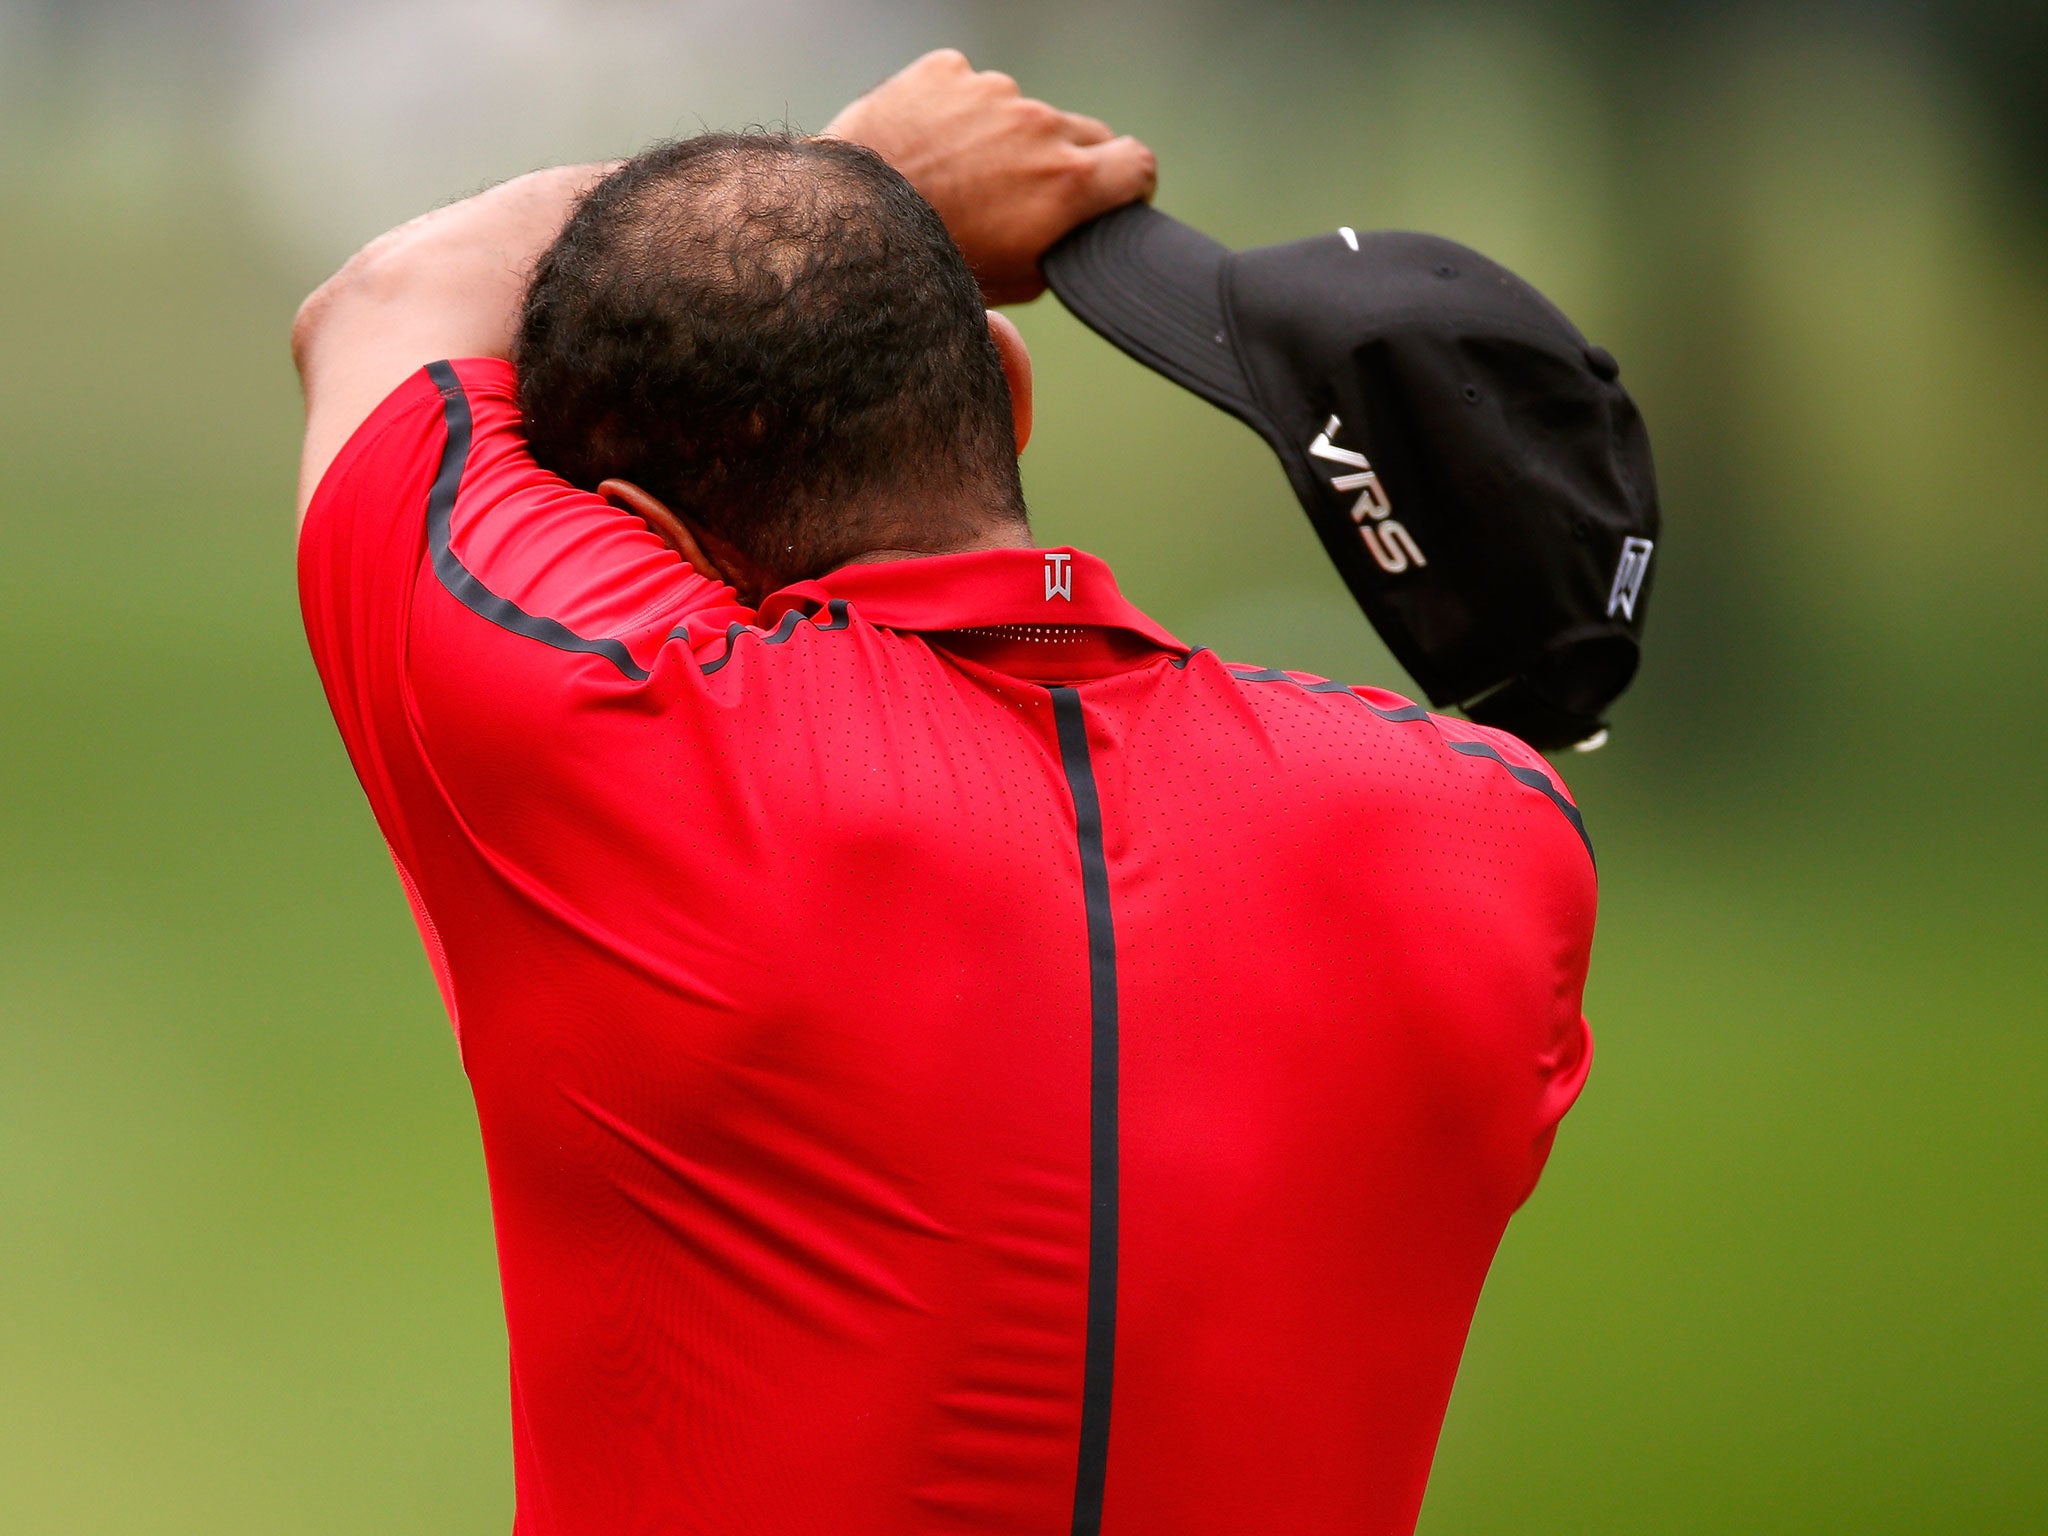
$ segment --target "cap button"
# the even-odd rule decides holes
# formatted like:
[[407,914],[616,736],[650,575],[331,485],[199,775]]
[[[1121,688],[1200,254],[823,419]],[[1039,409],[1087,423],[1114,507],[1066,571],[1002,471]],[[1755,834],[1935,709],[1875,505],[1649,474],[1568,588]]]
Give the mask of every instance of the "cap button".
[[1585,361],[1590,370],[1601,380],[1611,382],[1617,379],[1620,371],[1618,362],[1606,349],[1596,346],[1587,346],[1584,355]]

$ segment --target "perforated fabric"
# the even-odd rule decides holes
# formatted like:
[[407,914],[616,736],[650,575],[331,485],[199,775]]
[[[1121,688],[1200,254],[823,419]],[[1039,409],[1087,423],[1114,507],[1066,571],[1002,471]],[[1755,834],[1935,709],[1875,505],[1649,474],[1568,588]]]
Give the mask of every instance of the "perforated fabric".
[[1505,1220],[1531,1188],[1589,1061],[1580,1001],[1595,906],[1592,864],[1561,783],[1514,739],[1429,715],[1401,698],[1192,653],[1121,598],[1105,566],[1078,551],[1013,550],[848,568],[746,611],[618,511],[540,472],[519,443],[509,368],[441,363],[398,390],[337,460],[306,520],[300,580],[311,645],[353,761],[443,961],[487,1155],[511,1350],[520,1533],[685,1532],[794,1536],[1095,1531],[1134,1536],[1409,1531],[1475,1300]]

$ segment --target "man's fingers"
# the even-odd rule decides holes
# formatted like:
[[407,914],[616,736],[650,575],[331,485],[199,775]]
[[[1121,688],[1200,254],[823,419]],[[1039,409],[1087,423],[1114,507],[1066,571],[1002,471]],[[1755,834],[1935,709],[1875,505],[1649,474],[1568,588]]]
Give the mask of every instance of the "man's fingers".
[[1096,118],[1023,94],[1015,77],[998,70],[980,70],[957,48],[926,53],[844,110],[824,131],[874,148],[932,201],[962,249],[991,303],[1028,301],[1043,288],[1036,261],[1051,239],[1113,208],[1152,196],[1157,167],[1150,148]]
[[1062,135],[1067,141],[1080,146],[1090,146],[1103,143],[1113,138],[1113,132],[1106,123],[1084,114],[1063,111],[1060,115],[1060,128]]
[[1077,223],[1133,201],[1150,200],[1156,188],[1157,176],[1156,159],[1151,149],[1135,138],[1127,135],[1084,149],[1091,163],[1082,198],[1084,206]]

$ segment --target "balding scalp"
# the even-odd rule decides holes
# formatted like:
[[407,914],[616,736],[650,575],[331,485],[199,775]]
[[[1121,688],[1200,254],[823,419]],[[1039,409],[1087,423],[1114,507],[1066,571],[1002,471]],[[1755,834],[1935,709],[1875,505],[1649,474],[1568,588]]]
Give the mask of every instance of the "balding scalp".
[[878,543],[917,548],[1023,516],[1009,396],[976,283],[936,212],[874,152],[841,140],[758,132],[709,134],[659,145],[624,165],[588,193],[538,266],[524,304],[517,350],[522,408],[538,461],[585,488],[611,477],[632,480],[787,580],[817,574]]

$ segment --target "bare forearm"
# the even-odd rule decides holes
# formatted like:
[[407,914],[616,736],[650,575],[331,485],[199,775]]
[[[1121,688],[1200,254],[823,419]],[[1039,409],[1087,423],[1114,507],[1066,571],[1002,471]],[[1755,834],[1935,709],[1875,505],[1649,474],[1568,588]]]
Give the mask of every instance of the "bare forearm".
[[510,357],[529,273],[565,223],[577,199],[612,168],[608,165],[582,165],[539,170],[403,224],[369,244],[305,301],[294,324],[292,345],[309,406],[298,501],[302,513],[326,468],[359,422],[414,370],[435,359],[473,356]]
[[317,362],[324,331],[349,317],[343,311],[405,310],[409,326],[417,330],[427,304],[438,327],[459,341],[436,355],[508,356],[526,281],[535,262],[558,234],[576,200],[612,167],[580,164],[536,171],[413,219],[371,242],[304,302],[294,328],[294,350],[302,371]]

